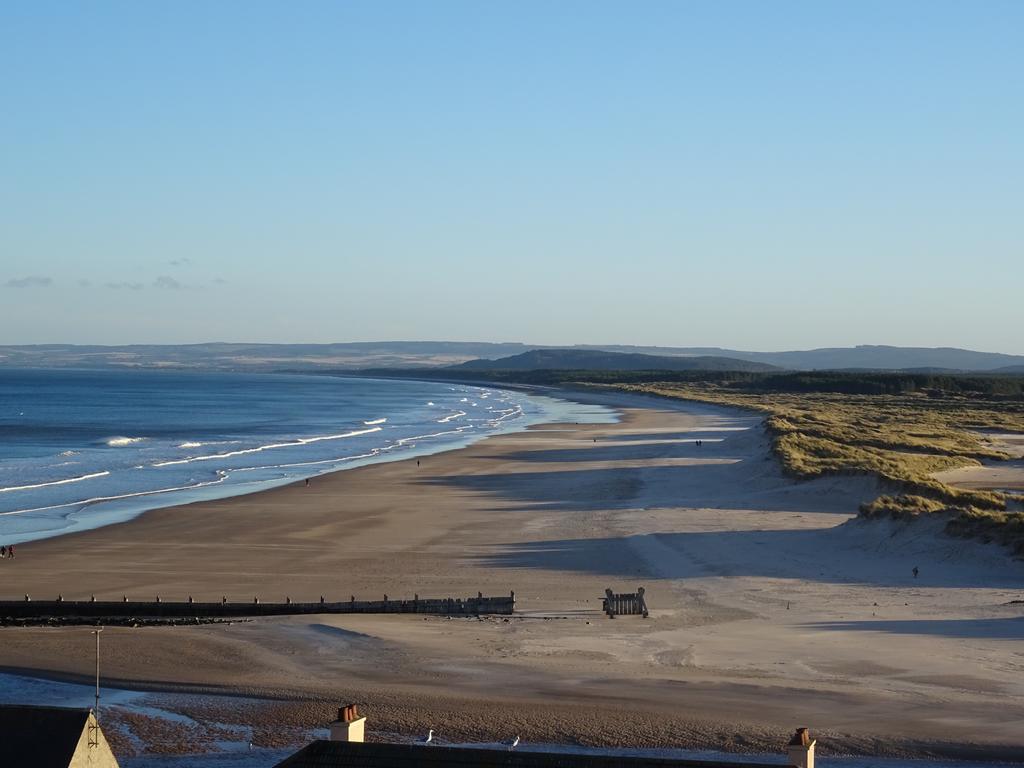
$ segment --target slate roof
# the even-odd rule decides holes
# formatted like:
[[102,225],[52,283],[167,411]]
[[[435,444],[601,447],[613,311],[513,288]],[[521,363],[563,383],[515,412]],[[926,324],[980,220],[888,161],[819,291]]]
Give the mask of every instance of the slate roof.
[[449,747],[437,745],[418,745],[320,741],[315,741],[278,764],[275,768],[570,768],[782,768],[785,763],[765,764],[745,762],[687,760],[532,751],[525,749],[514,750]]
[[77,745],[87,724],[90,710],[85,709],[19,705],[0,705],[0,764],[6,768],[68,768]]

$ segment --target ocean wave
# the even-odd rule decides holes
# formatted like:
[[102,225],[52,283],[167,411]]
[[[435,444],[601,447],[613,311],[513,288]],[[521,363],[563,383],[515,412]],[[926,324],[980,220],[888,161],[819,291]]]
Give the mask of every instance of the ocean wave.
[[383,417],[378,419],[363,421],[364,425],[370,426],[382,424],[387,422],[387,417]]
[[145,440],[145,437],[137,437],[115,436],[104,441],[107,446],[112,447],[123,447],[137,443]]
[[437,419],[437,423],[447,423],[453,420],[468,415],[465,411],[460,410],[438,420]]
[[194,448],[201,447],[205,444],[201,442],[190,441],[188,442],[183,442],[176,447],[180,448]]
[[58,455],[67,457],[77,455],[79,454],[79,452],[74,450],[66,450],[62,452]]
[[286,442],[269,444],[252,448],[171,460],[153,463],[151,467],[160,467],[227,458],[242,455],[257,453],[272,449],[294,447],[323,441],[343,439],[382,431],[380,426],[362,430],[356,430],[335,435],[328,435],[304,438]]
[[415,440],[434,438],[446,435],[460,434],[469,429],[473,429],[473,426],[464,426],[456,429],[432,433],[401,438],[395,441],[395,445],[403,446]]
[[301,462],[288,463],[260,466],[247,467],[230,470],[232,473],[239,472],[245,472],[275,469],[283,469],[296,467],[322,465],[327,464],[337,464],[342,462],[351,461],[363,458],[374,458],[391,449],[396,446],[384,446],[386,447],[375,448],[366,453],[319,460],[313,460]]
[[137,497],[156,495],[172,492],[190,490],[222,483],[227,479],[228,473],[222,470],[217,470],[217,479],[193,484],[149,491],[143,491],[110,496],[104,496],[96,497],[53,505],[0,512],[0,517],[59,509],[70,507],[83,507],[99,503]]
[[0,488],[0,493],[25,490],[35,489],[52,486],[74,483],[95,478],[109,475],[110,471],[102,471],[94,473],[53,481],[44,482],[33,484]]

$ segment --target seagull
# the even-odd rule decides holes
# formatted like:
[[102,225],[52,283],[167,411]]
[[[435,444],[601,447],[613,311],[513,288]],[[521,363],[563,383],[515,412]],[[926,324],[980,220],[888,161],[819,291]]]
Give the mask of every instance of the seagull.
[[515,749],[519,745],[520,741],[520,737],[517,735],[512,740],[504,743],[508,746],[508,750],[511,751]]
[[426,737],[420,740],[420,743],[424,745],[428,745],[432,743],[433,740],[434,730],[430,729]]

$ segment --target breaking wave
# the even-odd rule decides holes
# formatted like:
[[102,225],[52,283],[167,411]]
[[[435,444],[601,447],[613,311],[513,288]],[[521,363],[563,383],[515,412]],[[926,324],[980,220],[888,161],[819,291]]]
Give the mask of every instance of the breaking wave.
[[343,439],[381,431],[381,427],[374,427],[369,429],[352,431],[334,435],[328,435],[297,439],[291,441],[268,444],[251,448],[165,461],[153,463],[152,467],[160,467],[192,463],[193,462],[214,460],[262,452],[268,450],[300,446],[325,441]]
[[68,484],[110,475],[110,471],[101,471],[74,477],[53,481],[0,488],[0,493],[35,489]]
[[106,445],[112,447],[125,447],[145,440],[145,437],[136,437],[117,436],[109,438],[105,442]]
[[0,512],[0,517],[74,507],[83,507],[94,504],[131,498],[156,495],[178,491],[190,490],[220,484],[228,478],[228,472],[218,470],[217,479],[213,480],[186,485],[160,489],[143,491],[107,496],[100,496],[53,505]]

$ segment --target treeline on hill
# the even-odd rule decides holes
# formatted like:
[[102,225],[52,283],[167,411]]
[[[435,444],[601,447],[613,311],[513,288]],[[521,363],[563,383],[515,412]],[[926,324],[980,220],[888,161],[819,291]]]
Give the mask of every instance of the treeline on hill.
[[710,383],[731,390],[753,392],[805,393],[830,393],[860,395],[898,395],[915,394],[1016,399],[1024,399],[1024,375],[946,374],[890,372],[809,372],[771,373],[732,371],[682,371],[506,370],[479,370],[471,371],[448,368],[426,369],[379,369],[362,371],[360,375],[425,379],[480,381],[554,386],[576,382],[602,384],[635,384],[651,382]]

